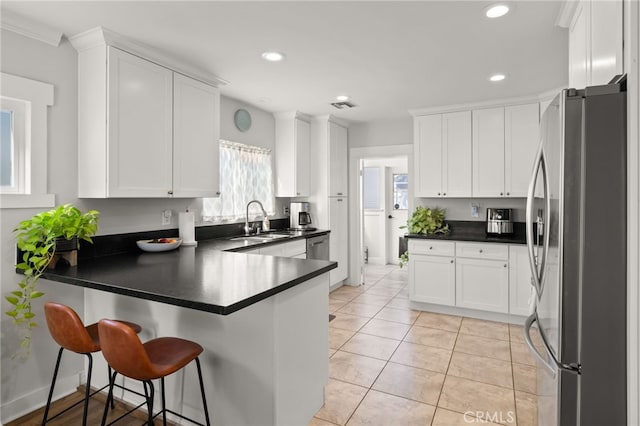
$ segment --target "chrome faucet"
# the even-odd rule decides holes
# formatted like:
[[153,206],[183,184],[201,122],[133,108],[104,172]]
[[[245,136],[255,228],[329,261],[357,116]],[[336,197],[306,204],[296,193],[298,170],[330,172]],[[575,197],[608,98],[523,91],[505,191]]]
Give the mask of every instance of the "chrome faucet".
[[263,221],[262,223],[264,231],[269,231],[270,227],[270,223],[268,218],[267,213],[263,206],[261,202],[257,200],[250,200],[246,207],[246,214],[245,223],[244,227],[245,235],[250,235],[251,231],[251,227],[249,224],[249,208],[252,203],[257,203],[262,211],[263,217]]

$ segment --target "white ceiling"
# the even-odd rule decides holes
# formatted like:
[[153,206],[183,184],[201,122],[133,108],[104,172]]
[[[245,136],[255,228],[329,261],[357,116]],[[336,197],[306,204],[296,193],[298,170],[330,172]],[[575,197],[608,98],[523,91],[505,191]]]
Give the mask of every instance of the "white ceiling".
[[[272,112],[297,110],[309,114],[331,114],[350,121],[390,120],[408,116],[409,109],[461,103],[535,94],[565,85],[567,81],[568,30],[554,26],[562,1],[511,1],[514,10],[505,17],[489,20],[482,11],[492,1],[299,1],[295,2],[199,1],[159,2],[143,1],[111,2],[81,1],[59,2],[1,1],[1,8],[57,29],[70,36],[98,26],[102,26],[149,45],[229,81],[228,85],[221,88],[223,94]],[[329,105],[337,94],[349,94],[358,108],[338,110]],[[267,63],[259,57],[264,50],[278,50],[288,55],[282,63]],[[496,72],[507,73],[507,79],[499,84],[489,82],[487,77]]]

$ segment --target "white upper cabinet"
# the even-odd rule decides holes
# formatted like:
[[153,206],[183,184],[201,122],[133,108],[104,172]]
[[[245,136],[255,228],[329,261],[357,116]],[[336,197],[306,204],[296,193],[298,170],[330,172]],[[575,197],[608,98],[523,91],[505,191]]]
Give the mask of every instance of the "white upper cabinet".
[[473,110],[473,197],[500,197],[504,195],[504,108],[490,108],[490,109]]
[[309,196],[310,190],[310,174],[309,170],[310,160],[310,122],[297,113],[275,114],[276,150],[275,154],[276,174],[276,197],[294,197]]
[[[139,53],[133,54],[106,43],[116,36],[100,28],[70,38],[78,53],[78,196],[82,198],[111,198],[209,197],[217,195],[219,174],[218,152],[220,99],[218,88],[186,76],[144,58]],[[118,45],[126,44],[120,37]]]
[[174,73],[174,114],[173,171],[173,197],[215,197],[219,195],[219,153],[220,99],[218,89],[202,82]]
[[329,196],[348,196],[348,177],[347,173],[348,167],[348,129],[331,121],[328,121],[328,137],[329,141],[328,145],[329,153]]
[[473,110],[473,197],[526,197],[534,159],[539,140],[539,103],[528,104],[496,108]]
[[597,1],[583,0],[577,3],[573,16],[568,25],[569,29],[569,86],[580,89],[586,86],[607,84],[615,75],[623,73],[623,0]]
[[452,113],[427,115],[416,117],[414,125],[414,158],[415,164],[414,169],[416,185],[415,193],[416,197],[471,197],[471,111],[466,111]]
[[533,170],[533,165],[539,142],[539,103],[505,107],[505,195],[512,197],[526,197],[529,183]]
[[[108,103],[108,116],[107,152],[92,158],[81,158],[81,161],[106,161],[109,174],[100,177],[106,180],[106,197],[166,197],[171,195],[172,187],[172,142],[173,121],[172,116],[173,74],[170,70],[115,48],[108,47]],[[81,138],[78,145],[81,149],[84,142]],[[96,192],[103,192],[104,188],[95,188]],[[84,181],[81,175],[80,182]]]

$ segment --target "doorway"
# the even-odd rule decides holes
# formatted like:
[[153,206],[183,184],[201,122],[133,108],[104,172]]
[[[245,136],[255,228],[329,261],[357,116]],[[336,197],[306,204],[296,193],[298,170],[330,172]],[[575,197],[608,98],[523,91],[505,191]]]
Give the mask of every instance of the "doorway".
[[[400,239],[404,234],[404,230],[399,227],[406,225],[409,205],[409,186],[408,155],[403,155],[379,157],[368,157],[362,158],[359,165],[361,173],[361,210],[359,214],[361,218],[361,224],[362,243],[360,248],[366,272],[381,270],[388,270],[389,266],[398,267],[400,254]],[[364,273],[363,282],[368,285],[372,274]]]

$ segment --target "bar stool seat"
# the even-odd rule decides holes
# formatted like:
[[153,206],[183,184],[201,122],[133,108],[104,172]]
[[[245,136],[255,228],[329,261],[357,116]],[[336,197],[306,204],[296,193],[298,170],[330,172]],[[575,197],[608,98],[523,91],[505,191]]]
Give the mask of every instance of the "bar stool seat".
[[[168,412],[196,424],[201,424],[166,408],[165,395],[164,377],[176,372],[195,360],[198,373],[205,417],[206,425],[210,425],[199,356],[203,351],[202,346],[192,341],[174,337],[162,337],[151,340],[143,344],[135,332],[125,325],[117,321],[104,319],[99,321],[99,331],[103,355],[110,366],[114,371],[110,383],[114,384],[116,375],[119,374],[143,382],[146,401],[139,405],[136,409],[146,404],[148,409],[148,424],[152,426],[154,417],[163,414],[163,424],[166,424],[166,413]],[[154,386],[152,380],[161,379],[162,403],[162,410],[153,415]],[[104,426],[108,410],[106,406],[101,424]],[[107,402],[112,399],[112,388],[110,390]]]
[[[75,310],[65,305],[53,302],[46,302],[44,308],[46,321],[51,335],[54,340],[60,346],[43,419],[42,424],[43,425],[84,401],[83,426],[86,425],[89,398],[109,386],[108,384],[92,393],[90,391],[93,359],[91,354],[101,350],[98,328],[98,322],[85,327]],[[85,394],[85,398],[72,405],[49,419],[48,415],[62,355],[64,349],[76,353],[86,355],[89,361]],[[120,320],[121,324],[136,334],[143,329],[137,324]],[[111,371],[109,367],[109,380],[111,377]]]

